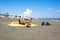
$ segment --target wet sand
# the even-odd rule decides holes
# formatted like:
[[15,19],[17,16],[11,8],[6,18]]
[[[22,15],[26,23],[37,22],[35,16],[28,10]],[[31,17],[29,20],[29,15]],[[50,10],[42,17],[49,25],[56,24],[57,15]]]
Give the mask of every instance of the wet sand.
[[[0,19],[0,40],[60,40],[60,21],[54,20],[56,21],[52,20],[53,21],[48,20],[40,20],[42,19],[37,20],[33,20],[33,23],[35,23],[39,25],[36,27],[27,28],[21,27],[15,27],[7,26],[7,24],[8,24],[15,20],[16,19],[8,19],[4,18],[6,19]],[[43,26],[40,24],[44,21],[45,22],[47,21],[52,25],[48,26]]]

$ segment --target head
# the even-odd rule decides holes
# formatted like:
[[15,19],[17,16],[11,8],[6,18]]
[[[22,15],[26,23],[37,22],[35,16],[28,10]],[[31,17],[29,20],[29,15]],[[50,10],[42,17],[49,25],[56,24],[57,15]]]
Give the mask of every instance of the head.
[[32,21],[32,18],[27,19],[31,21]]

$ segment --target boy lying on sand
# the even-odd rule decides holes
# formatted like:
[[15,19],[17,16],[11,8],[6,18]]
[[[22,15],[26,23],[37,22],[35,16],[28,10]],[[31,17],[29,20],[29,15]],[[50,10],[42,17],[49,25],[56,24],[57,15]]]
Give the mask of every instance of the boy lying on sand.
[[16,23],[23,24],[25,28],[26,27],[30,25],[31,25],[32,18],[28,18],[30,19],[20,19],[16,22],[13,23]]

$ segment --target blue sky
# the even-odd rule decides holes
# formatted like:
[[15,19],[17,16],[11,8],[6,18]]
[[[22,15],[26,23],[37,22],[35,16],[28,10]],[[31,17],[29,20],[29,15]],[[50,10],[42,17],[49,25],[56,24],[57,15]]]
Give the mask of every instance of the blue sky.
[[[0,13],[8,13],[12,15],[24,15],[26,13],[26,14],[29,14],[29,17],[37,17],[37,18],[60,18],[60,0],[0,0]],[[29,10],[29,11],[28,10]],[[27,11],[28,11],[28,12]]]

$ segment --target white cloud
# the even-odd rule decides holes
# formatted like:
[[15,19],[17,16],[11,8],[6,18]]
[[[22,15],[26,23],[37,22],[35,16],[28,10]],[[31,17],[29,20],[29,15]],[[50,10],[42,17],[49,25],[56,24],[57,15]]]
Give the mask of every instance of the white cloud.
[[60,10],[56,10],[56,12],[60,12]]
[[51,10],[53,8],[48,8],[48,10]]
[[24,16],[29,16],[32,12],[32,10],[28,9],[26,9],[24,13]]

